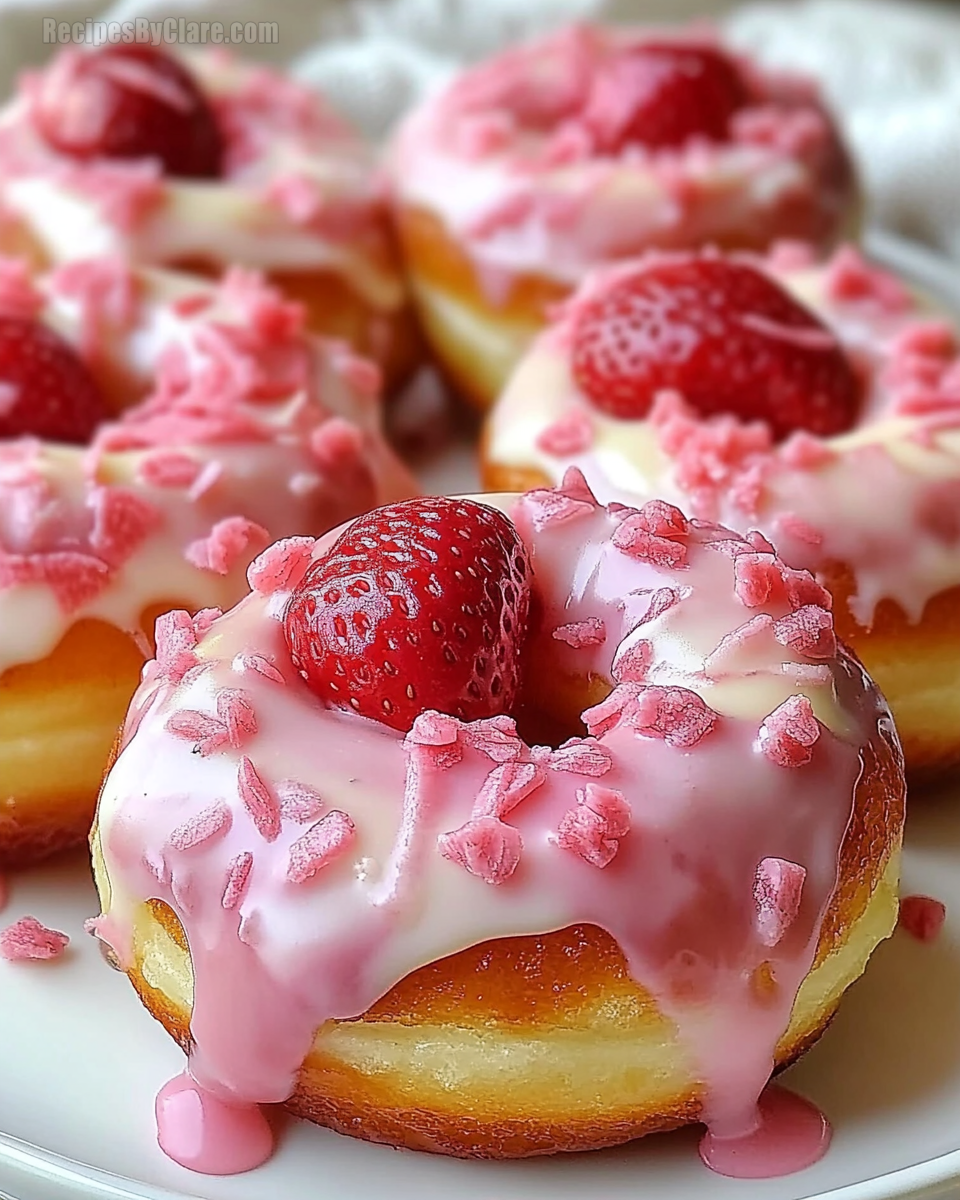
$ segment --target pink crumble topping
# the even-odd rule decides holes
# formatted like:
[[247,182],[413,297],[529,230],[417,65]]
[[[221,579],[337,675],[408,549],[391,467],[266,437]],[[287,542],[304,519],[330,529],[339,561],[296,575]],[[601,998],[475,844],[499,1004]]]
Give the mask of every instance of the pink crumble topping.
[[438,849],[443,857],[457,864],[490,885],[501,885],[512,876],[519,865],[523,844],[519,831],[494,816],[480,816],[469,821],[457,830],[438,836]]
[[909,310],[913,302],[908,289],[892,274],[867,262],[861,253],[851,245],[845,245],[838,250],[829,264],[825,273],[824,284],[826,298],[835,303],[864,303],[877,306],[881,311],[895,314]]
[[258,731],[258,724],[252,704],[244,692],[238,689],[223,689],[217,694],[216,703],[218,717],[226,729],[231,746],[238,749]]
[[508,762],[519,757],[524,746],[517,733],[515,720],[507,716],[495,716],[495,717],[474,721],[464,727],[464,736],[469,745],[486,755],[494,761],[500,763]]
[[552,638],[565,643],[572,648],[576,649],[604,644],[606,637],[606,630],[604,622],[598,618],[590,618],[583,621],[573,623],[558,627],[552,631]]
[[117,486],[100,486],[92,490],[87,501],[93,512],[93,527],[90,537],[90,545],[94,552],[110,566],[116,569],[129,559],[149,535],[161,527],[164,519],[159,509],[134,491]]
[[828,659],[836,656],[837,646],[832,615],[828,610],[816,604],[806,604],[776,622],[774,628],[774,635],[780,643],[797,653],[816,659]]
[[312,878],[344,852],[355,839],[355,824],[347,814],[339,810],[332,810],[313,825],[290,847],[286,877],[290,882],[301,884]]
[[[677,540],[680,535],[661,535],[650,526],[658,524],[648,520],[645,514],[646,504],[643,509],[626,517],[614,531],[612,541],[617,548],[638,559],[664,569],[677,569],[687,565],[687,547],[684,541]],[[654,505],[663,502],[649,502]]]
[[746,607],[753,608],[766,604],[771,598],[779,595],[784,589],[782,563],[772,554],[746,552],[739,554],[734,561],[735,594]]
[[326,806],[320,794],[310,786],[293,780],[284,780],[275,786],[282,818],[301,824],[314,820],[320,816]]
[[561,484],[558,488],[530,490],[521,497],[520,504],[529,512],[534,528],[540,530],[551,524],[561,523],[592,514],[599,506],[581,471],[571,466],[565,473]]
[[650,737],[661,738],[671,745],[680,748],[691,748],[713,729],[717,716],[697,693],[681,687],[646,686],[641,689],[627,717],[629,724],[639,733]]
[[138,316],[139,298],[135,276],[129,264],[122,258],[99,257],[94,259],[83,259],[62,264],[50,275],[50,288],[53,293],[77,300],[80,311],[81,345],[85,355],[98,356],[105,348],[105,340],[131,329]]
[[473,807],[473,816],[494,816],[502,819],[544,782],[546,777],[543,765],[540,761],[520,761],[512,760],[499,765],[490,772],[480,789]]
[[406,749],[418,748],[422,757],[434,767],[441,770],[449,769],[462,760],[462,748],[460,744],[461,723],[457,719],[435,711],[430,710],[419,715],[405,738],[404,745]]
[[65,950],[70,940],[66,934],[46,927],[32,916],[24,916],[11,925],[0,931],[0,957],[8,961],[31,960],[48,960],[60,957]]
[[228,807],[221,800],[214,803],[176,828],[170,835],[169,844],[175,851],[187,851],[201,845],[207,844],[225,835],[230,829],[232,822],[232,815]]
[[59,168],[58,174],[63,185],[89,198],[99,207],[105,219],[124,234],[133,234],[153,214],[164,199],[165,190],[160,163],[150,160],[130,162],[101,160]]
[[227,911],[232,911],[238,907],[246,893],[253,864],[253,856],[249,851],[244,851],[233,859],[229,867],[221,899],[222,908]]
[[285,678],[273,662],[265,656],[257,653],[239,654],[234,660],[233,665],[235,670],[244,672],[251,671],[275,683],[286,684]]
[[823,534],[808,522],[794,513],[784,512],[777,517],[776,522],[779,533],[813,547],[820,547],[823,542]]
[[622,792],[595,784],[588,784],[586,788],[577,792],[577,806],[566,813],[561,820],[556,835],[557,845],[577,854],[588,863],[601,869],[609,865],[618,851],[620,839],[628,834],[631,826],[631,809]]
[[0,590],[18,585],[42,584],[51,588],[62,611],[67,614],[73,613],[100,593],[109,580],[110,568],[99,558],[79,552],[67,551],[25,555],[7,554],[0,550]]
[[195,651],[197,635],[193,620],[185,610],[174,610],[160,616],[155,623],[156,661],[162,677],[174,684],[181,682],[186,673],[198,664],[198,660]]
[[244,517],[234,516],[220,521],[214,525],[208,537],[194,541],[186,548],[185,555],[188,562],[200,569],[226,576],[240,560],[256,545],[264,546],[271,540],[267,529]]
[[225,724],[217,718],[197,710],[181,709],[170,716],[166,722],[165,729],[174,736],[193,744],[196,752],[203,756],[209,756],[229,743],[230,737]]
[[[614,680],[619,683],[639,683],[645,680],[653,660],[654,652],[653,643],[647,639],[637,639],[630,645],[619,650],[612,664],[611,671]],[[649,609],[647,617],[649,620]]]
[[18,259],[0,258],[0,311],[3,315],[24,319],[34,319],[40,315],[45,303],[43,295],[37,290],[32,281],[29,266],[24,260]]
[[248,569],[247,578],[252,590],[264,595],[296,587],[302,580],[310,564],[316,542],[314,538],[300,536],[283,539],[275,543],[258,556]]
[[939,936],[946,918],[946,907],[942,902],[928,896],[919,894],[903,897],[900,902],[898,926],[922,943],[930,943]]
[[762,944],[771,948],[778,945],[798,915],[806,872],[803,866],[778,858],[764,858],[758,866],[754,886],[754,896],[757,907],[757,930]]
[[258,832],[268,842],[274,842],[280,834],[281,815],[278,801],[258,773],[252,762],[246,755],[242,755],[239,761],[237,782],[239,795]]
[[593,425],[588,415],[581,408],[575,408],[546,427],[538,436],[535,443],[537,448],[545,453],[558,458],[567,457],[587,451],[592,445],[594,437]]
[[761,723],[759,735],[759,746],[764,755],[772,762],[783,767],[801,767],[811,760],[814,746],[820,736],[821,728],[807,696],[797,695],[788,698]]
[[798,470],[814,471],[836,460],[836,453],[821,439],[805,431],[796,431],[780,447],[778,453],[785,465]]
[[549,766],[554,770],[598,778],[607,773],[613,766],[613,759],[605,747],[594,738],[590,737],[584,738],[575,737],[566,741],[551,755]]
[[185,452],[161,449],[144,456],[138,465],[137,472],[138,478],[144,485],[165,488],[189,488],[194,484],[202,469],[202,463]]

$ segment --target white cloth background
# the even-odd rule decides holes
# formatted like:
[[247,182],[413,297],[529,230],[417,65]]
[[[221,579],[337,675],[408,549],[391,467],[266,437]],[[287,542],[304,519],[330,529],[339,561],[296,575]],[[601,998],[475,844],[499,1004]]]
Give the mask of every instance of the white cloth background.
[[289,64],[295,74],[330,91],[335,101],[375,137],[383,133],[393,118],[421,94],[446,79],[462,63],[489,53],[509,41],[579,16],[604,15],[635,20],[676,19],[707,11],[723,19],[735,41],[774,64],[803,67],[820,78],[842,119],[859,159],[874,221],[943,249],[960,263],[960,9],[901,0],[802,0],[734,5],[712,0],[121,0],[109,7],[92,0],[0,0],[0,85],[6,88],[20,67],[41,61],[51,49],[42,43],[42,17],[64,19],[186,16],[239,20],[277,19],[281,28],[279,45],[252,48],[259,55]]

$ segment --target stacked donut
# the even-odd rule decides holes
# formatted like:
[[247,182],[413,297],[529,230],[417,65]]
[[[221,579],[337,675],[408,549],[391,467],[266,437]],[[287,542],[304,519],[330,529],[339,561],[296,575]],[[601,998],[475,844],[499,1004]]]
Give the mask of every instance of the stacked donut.
[[[858,188],[837,130],[809,82],[764,71],[700,30],[655,33],[579,26],[470,68],[401,123],[378,175],[359,140],[298,85],[215,54],[180,59],[138,46],[64,55],[24,84],[0,120],[0,246],[26,260],[0,272],[0,762],[15,785],[0,818],[0,862],[22,862],[80,836],[122,714],[90,841],[103,912],[91,927],[148,1009],[188,1053],[187,1069],[157,1097],[159,1144],[182,1165],[217,1174],[252,1168],[269,1156],[274,1135],[259,1106],[272,1104],[352,1136],[459,1156],[505,1158],[614,1145],[650,1132],[703,1121],[703,1161],[724,1174],[788,1173],[815,1162],[830,1141],[823,1116],[768,1080],[813,1043],[896,920],[906,765],[933,772],[959,760],[960,364],[951,328],[902,284],[838,242],[857,231]],[[418,360],[414,308],[437,364],[464,398],[490,411],[481,450],[486,496],[423,498],[379,433],[379,375],[395,388]],[[23,331],[7,384],[4,321]]]

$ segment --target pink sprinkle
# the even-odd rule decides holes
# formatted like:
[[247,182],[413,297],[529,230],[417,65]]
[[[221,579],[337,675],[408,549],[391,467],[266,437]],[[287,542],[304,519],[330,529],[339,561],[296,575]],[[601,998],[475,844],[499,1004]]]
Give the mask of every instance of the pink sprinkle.
[[823,542],[823,534],[808,522],[793,513],[785,512],[777,517],[777,525],[779,532],[813,547],[820,547]]
[[897,313],[908,310],[913,304],[912,297],[906,287],[893,275],[868,263],[861,253],[851,245],[845,245],[836,252],[825,273],[824,284],[826,297],[836,303],[866,303],[876,305],[882,312]]
[[144,485],[165,488],[189,488],[194,484],[201,469],[201,465],[196,459],[185,453],[171,450],[157,450],[143,457],[138,466],[137,472],[138,478]]
[[816,605],[831,612],[834,598],[807,570],[798,570],[786,567],[781,564],[783,580],[786,587],[787,599],[794,610],[807,605]]
[[208,756],[229,743],[229,734],[224,724],[215,717],[195,710],[183,709],[173,714],[166,722],[165,729],[174,736],[193,743],[197,752],[203,756]]
[[490,772],[480,789],[473,807],[474,816],[494,816],[504,818],[524,799],[544,783],[545,777],[543,766],[538,762],[522,762],[513,760],[499,765]]
[[9,961],[28,960],[48,960],[60,957],[71,940],[66,934],[46,927],[32,916],[25,916],[0,932],[0,957]]
[[257,557],[248,569],[247,577],[252,590],[265,595],[298,586],[308,569],[316,543],[315,539],[308,537],[290,537],[276,542]]
[[216,703],[218,718],[225,725],[231,745],[237,750],[258,731],[258,724],[253,707],[248,697],[240,689],[222,689],[217,696]]
[[368,399],[375,399],[380,395],[383,385],[382,370],[374,363],[346,349],[334,357],[334,366],[337,372],[351,390]]
[[638,511],[626,517],[614,532],[612,541],[617,548],[641,560],[662,568],[678,568],[687,564],[687,547],[685,543],[676,539],[686,538],[688,531],[688,523],[680,510],[664,501],[655,500],[647,503]]
[[805,471],[814,471],[836,460],[836,454],[823,440],[812,435],[805,431],[796,431],[781,446],[779,452],[780,457],[785,464],[792,468]]
[[890,345],[890,357],[897,358],[902,356],[948,360],[954,357],[958,350],[956,332],[950,322],[939,318],[929,318],[910,322],[895,336]]
[[111,573],[108,565],[99,558],[78,552],[70,551],[22,555],[6,554],[0,549],[0,591],[18,585],[43,584],[51,588],[62,611],[69,616],[99,594],[106,585]]
[[753,548],[757,553],[767,553],[775,555],[776,551],[771,542],[758,530],[749,530],[745,539]]
[[197,636],[193,621],[185,610],[174,610],[160,616],[155,623],[156,659],[161,676],[173,684],[179,684],[187,672],[197,665],[198,660],[195,651]]
[[821,727],[813,712],[812,706],[807,696],[798,695],[789,697],[761,723],[759,735],[759,745],[764,755],[772,762],[783,767],[802,767],[811,760],[814,746],[820,735]]
[[313,825],[290,847],[286,877],[291,883],[301,884],[312,878],[347,849],[355,838],[355,824],[347,814],[339,810],[332,810]]
[[193,626],[198,639],[203,637],[212,626],[214,622],[223,616],[223,612],[221,608],[217,607],[210,607],[199,610],[193,618]]
[[170,834],[169,843],[174,850],[185,851],[219,838],[227,833],[232,823],[232,813],[222,801],[216,801],[212,805],[179,826]]
[[589,783],[586,788],[577,792],[577,806],[566,813],[560,821],[556,838],[558,845],[577,854],[589,864],[602,869],[612,861],[619,849],[619,840],[629,832],[631,825],[631,809],[622,792]]
[[771,948],[778,945],[798,915],[806,872],[804,867],[786,860],[770,857],[762,860],[758,866],[754,884],[754,896],[757,908],[757,931],[762,944]]
[[459,736],[460,724],[454,717],[430,710],[418,715],[406,739],[416,745],[437,747],[455,744]]
[[588,415],[581,408],[575,408],[555,421],[540,432],[535,443],[538,450],[555,457],[567,457],[587,451],[593,443],[594,437],[593,425]]
[[279,835],[281,825],[279,803],[263,781],[251,761],[246,755],[242,755],[239,760],[238,773],[238,790],[241,799],[260,835],[268,842],[274,842]]
[[599,506],[581,471],[573,466],[566,470],[560,487],[549,489],[535,489],[528,492],[521,498],[521,502],[528,512],[535,529],[540,530],[552,524],[562,523],[592,514]]
[[746,607],[753,608],[763,605],[780,594],[783,589],[783,575],[782,564],[774,555],[747,552],[737,555],[734,564],[734,590],[737,597]]
[[795,652],[816,659],[829,659],[836,655],[837,645],[831,613],[818,605],[808,604],[800,607],[795,612],[780,619],[774,626],[774,634],[778,641]]
[[457,830],[438,836],[438,848],[441,855],[491,885],[500,885],[513,875],[519,863],[523,846],[522,838],[518,830],[493,816],[481,816],[470,820]]
[[45,305],[44,297],[33,284],[29,267],[26,261],[20,259],[0,258],[0,310],[4,315],[25,319],[36,319]]
[[244,517],[237,516],[225,519],[216,524],[207,538],[192,542],[184,553],[187,561],[200,569],[221,575],[227,575],[241,558],[256,544],[265,545],[269,540],[268,530]]
[[331,417],[313,431],[310,437],[310,448],[317,465],[328,475],[334,477],[342,475],[345,469],[361,460],[363,455],[364,435],[356,425],[341,417]]
[[253,863],[253,856],[249,851],[244,851],[232,860],[229,867],[221,900],[223,910],[231,911],[237,908],[241,902],[246,892]]
[[675,748],[691,748],[713,729],[717,716],[697,693],[681,687],[648,686],[641,689],[629,712],[625,714],[629,724],[640,734],[664,740]]
[[582,712],[581,718],[591,736],[601,736],[618,726],[628,710],[633,704],[641,689],[641,685],[630,682],[620,683],[603,701]]
[[469,744],[496,762],[503,763],[516,759],[521,753],[522,743],[517,734],[515,720],[506,716],[496,716],[491,718],[475,721],[464,727],[464,737]]
[[286,679],[270,659],[263,655],[254,653],[239,654],[235,659],[233,664],[235,670],[253,672],[273,682],[280,684],[286,684]]
[[127,561],[147,537],[162,525],[163,519],[159,509],[134,492],[120,487],[103,486],[94,489],[88,502],[93,509],[94,521],[90,541],[91,547],[98,556],[115,569]]
[[925,895],[911,895],[901,899],[900,904],[898,927],[903,929],[914,938],[923,943],[933,942],[939,935],[946,919],[946,907],[942,902]]
[[578,774],[598,778],[607,773],[613,766],[612,756],[594,737],[580,738],[574,737],[562,744],[550,757],[550,767],[554,770]]
[[321,814],[325,806],[323,799],[317,791],[308,785],[295,781],[287,780],[277,784],[276,789],[282,817],[302,824],[315,819]]
[[174,300],[170,306],[172,311],[178,316],[188,319],[196,316],[210,308],[214,302],[214,292],[197,291],[182,296]]
[[606,629],[603,621],[598,618],[590,618],[584,621],[572,623],[553,629],[552,636],[555,640],[561,641],[575,649],[604,644],[606,637]]
[[653,660],[654,652],[653,643],[646,639],[638,639],[616,653],[611,669],[613,679],[619,683],[639,683],[645,680]]

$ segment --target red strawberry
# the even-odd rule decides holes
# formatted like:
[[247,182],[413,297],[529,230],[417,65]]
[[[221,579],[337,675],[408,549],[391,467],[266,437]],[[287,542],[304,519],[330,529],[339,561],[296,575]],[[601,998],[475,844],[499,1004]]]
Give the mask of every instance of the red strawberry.
[[158,159],[168,175],[211,179],[222,174],[223,140],[213,111],[185,66],[169,55],[144,43],[125,46],[110,46],[91,52],[74,52],[60,55],[44,74],[34,106],[34,121],[40,133],[51,146],[72,158]]
[[338,538],[327,555],[312,566],[292,596],[283,626],[293,661],[313,691],[334,707],[347,708],[401,730],[408,730],[421,712],[432,708],[470,721],[510,711],[520,684],[520,662],[528,624],[531,570],[526,551],[510,521],[502,513],[479,502],[442,498],[415,499],[381,508],[360,517]]
[[800,428],[825,437],[850,428],[858,415],[861,388],[857,375],[834,335],[808,310],[765,274],[744,262],[717,257],[689,255],[656,260],[618,278],[594,295],[576,315],[573,339],[573,369],[578,384],[597,409],[625,420],[645,417],[658,391],[675,388],[704,417],[727,412],[745,420],[765,420],[777,440]]
[[734,61],[718,49],[708,45],[651,42],[625,50],[603,66],[594,81],[583,118],[604,151],[613,152],[632,142],[652,148],[675,147],[697,135],[717,141],[727,140],[731,115],[749,101],[747,88]]
[[50,328],[29,318],[0,315],[0,439],[28,434],[47,440],[82,444],[88,442],[95,429],[108,415],[100,389],[72,347]]

